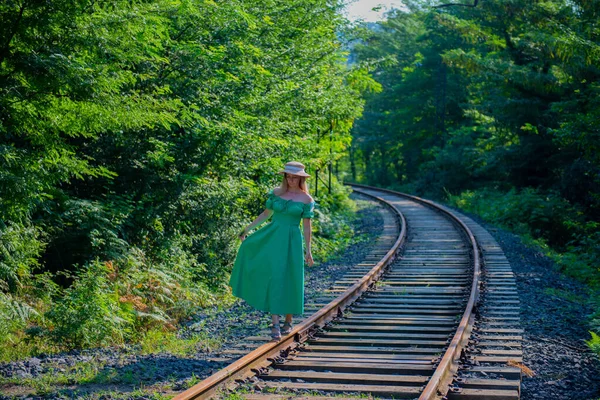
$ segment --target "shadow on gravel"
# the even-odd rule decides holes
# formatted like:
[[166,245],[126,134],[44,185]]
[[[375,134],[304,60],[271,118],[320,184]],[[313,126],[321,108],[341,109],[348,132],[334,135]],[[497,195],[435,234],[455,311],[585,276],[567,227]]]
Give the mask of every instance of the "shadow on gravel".
[[194,377],[201,378],[208,376],[227,365],[229,363],[208,359],[180,358],[169,354],[159,355],[133,356],[126,365],[118,366],[107,366],[99,371],[94,381],[111,383],[130,384],[135,386],[146,385],[153,385],[159,383],[174,383]]

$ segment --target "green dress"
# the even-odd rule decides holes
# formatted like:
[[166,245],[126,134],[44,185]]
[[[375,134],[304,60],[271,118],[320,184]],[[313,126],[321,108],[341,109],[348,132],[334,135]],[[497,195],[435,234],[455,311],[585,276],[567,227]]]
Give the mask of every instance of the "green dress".
[[235,296],[243,299],[249,304],[257,309],[274,314],[302,314],[304,310],[304,269],[303,236],[299,225],[302,218],[312,218],[314,214],[314,202],[304,203],[292,200],[286,200],[274,194],[271,189],[266,202],[266,208],[274,211],[270,222],[251,234],[242,242],[237,254],[230,280],[230,285]]

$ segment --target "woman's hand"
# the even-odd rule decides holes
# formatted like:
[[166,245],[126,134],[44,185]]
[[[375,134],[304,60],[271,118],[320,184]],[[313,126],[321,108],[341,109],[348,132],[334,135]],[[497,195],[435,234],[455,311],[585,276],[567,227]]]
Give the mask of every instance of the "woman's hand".
[[305,255],[305,264],[309,266],[313,266],[314,263],[311,251],[307,251]]
[[245,239],[247,235],[247,234],[246,230],[244,230],[240,232],[238,236],[241,241],[243,242]]

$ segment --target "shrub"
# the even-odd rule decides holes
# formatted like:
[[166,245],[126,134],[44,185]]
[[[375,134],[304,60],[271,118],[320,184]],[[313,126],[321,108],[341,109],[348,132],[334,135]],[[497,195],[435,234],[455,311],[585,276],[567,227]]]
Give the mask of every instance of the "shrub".
[[37,311],[33,307],[21,300],[11,295],[0,292],[0,336],[10,341],[11,337],[10,336],[17,330],[25,328],[31,317],[39,315]]
[[561,197],[552,192],[544,193],[534,188],[525,188],[519,191],[513,188],[506,192],[502,192],[491,189],[483,189],[475,191],[465,191],[458,195],[446,194],[449,203],[467,211],[475,213],[484,219],[521,235],[527,235],[537,239],[541,239],[559,251],[567,249],[567,244],[572,241],[574,230],[584,222],[578,210]]
[[455,196],[448,193],[449,202],[458,207],[477,214],[486,220],[519,234],[536,239],[550,246],[545,253],[555,260],[562,270],[574,277],[594,287],[600,285],[600,223],[592,221],[584,221],[581,212],[554,193],[543,193],[534,189],[528,188],[521,191],[514,189],[504,193],[488,189],[477,191],[467,191]]
[[[349,187],[344,186],[335,179],[332,179],[332,190],[330,194],[326,187],[319,187],[319,195],[315,210],[315,216],[312,221],[313,233],[311,243],[313,257],[316,264],[324,263],[333,256],[337,254],[356,240],[355,233],[352,226],[353,221],[357,218],[356,213],[356,205],[348,196],[351,191]],[[311,193],[314,195],[314,188]]]
[[575,233],[572,241],[568,243],[567,251],[556,257],[557,262],[570,274],[585,282],[595,286],[600,286],[600,223],[594,222],[589,222],[574,227]]
[[6,283],[5,287],[0,289],[8,290],[13,293],[30,277],[32,269],[39,265],[38,258],[43,250],[44,245],[40,238],[40,230],[31,224],[23,225],[18,223],[12,222],[5,223],[0,220],[0,280]]
[[194,282],[194,258],[192,254],[183,251],[179,242],[173,241],[170,246],[166,246],[150,260],[141,249],[133,248],[130,255],[125,262],[114,263],[108,262],[107,264],[112,272],[109,276],[122,308],[126,309],[135,316],[135,330],[140,333],[153,328],[163,328],[172,329],[175,323],[191,314],[199,308],[209,306],[218,300],[202,282]]
[[64,290],[64,295],[46,315],[51,324],[51,334],[55,340],[70,347],[83,347],[103,345],[120,344],[124,342],[133,325],[133,315],[130,311],[120,306],[118,294],[113,291],[108,278],[110,271],[106,264],[97,260],[85,265],[75,275],[73,284],[68,288]]
[[[193,258],[188,260],[193,279],[206,285],[213,290],[222,291],[226,284],[238,244],[237,233],[263,210],[267,189],[247,181],[232,178],[227,180],[197,179],[184,189],[176,204],[171,207],[165,215],[162,222],[165,237],[179,236],[174,239],[180,250],[188,254]],[[164,249],[170,247],[160,243],[158,244]]]

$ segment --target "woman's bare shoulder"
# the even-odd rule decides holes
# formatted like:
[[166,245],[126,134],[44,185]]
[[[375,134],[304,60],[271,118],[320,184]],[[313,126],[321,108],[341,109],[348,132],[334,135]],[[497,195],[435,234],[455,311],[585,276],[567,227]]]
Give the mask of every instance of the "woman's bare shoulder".
[[276,188],[272,189],[273,193],[278,196],[282,195],[284,192],[282,188],[280,187],[274,187]]
[[301,199],[302,202],[306,204],[308,204],[314,201],[314,199],[307,193],[303,193]]

